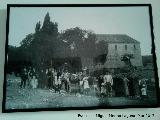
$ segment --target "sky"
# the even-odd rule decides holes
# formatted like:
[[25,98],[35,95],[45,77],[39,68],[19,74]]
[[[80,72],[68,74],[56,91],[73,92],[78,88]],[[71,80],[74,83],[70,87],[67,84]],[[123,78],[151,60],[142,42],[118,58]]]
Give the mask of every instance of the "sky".
[[141,54],[144,55],[150,55],[151,53],[151,34],[150,29],[149,12],[148,7],[14,7],[10,9],[9,34],[9,45],[18,46],[20,46],[20,42],[24,39],[27,34],[34,33],[36,24],[39,20],[43,25],[43,21],[45,16],[48,11],[52,22],[58,22],[58,26],[59,32],[70,28],[79,27],[86,30],[91,30],[95,32],[97,34],[125,34],[131,37],[140,42],[141,48]]

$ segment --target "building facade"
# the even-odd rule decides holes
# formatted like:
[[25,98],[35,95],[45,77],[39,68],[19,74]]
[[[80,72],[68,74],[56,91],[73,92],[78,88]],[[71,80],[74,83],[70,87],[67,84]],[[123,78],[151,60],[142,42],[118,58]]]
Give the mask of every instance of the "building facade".
[[95,67],[98,69],[105,68],[121,68],[125,66],[125,63],[120,59],[125,55],[129,55],[134,56],[131,59],[131,64],[136,67],[141,67],[142,65],[142,58],[141,53],[140,42],[132,38],[127,35],[119,34],[96,34],[97,42],[101,41],[105,41],[107,45],[106,47],[109,47],[105,49],[108,49],[106,57],[106,62],[104,64],[98,63],[97,63]]

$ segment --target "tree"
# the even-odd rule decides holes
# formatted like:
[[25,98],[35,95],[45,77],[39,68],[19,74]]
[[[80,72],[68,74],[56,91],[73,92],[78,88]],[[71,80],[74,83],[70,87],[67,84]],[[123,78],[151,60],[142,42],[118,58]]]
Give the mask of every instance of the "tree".
[[30,61],[33,65],[38,67],[39,66],[51,65],[54,61],[52,61],[53,59],[60,58],[67,58],[72,57],[77,58],[81,58],[81,61],[86,63],[88,64],[92,63],[94,58],[102,54],[107,52],[103,49],[106,49],[103,42],[96,43],[96,36],[94,32],[86,30],[84,30],[78,27],[67,29],[65,30],[61,33],[58,32],[58,24],[57,22],[53,22],[50,20],[50,16],[48,12],[44,17],[44,21],[41,27],[41,22],[37,22],[35,26],[35,32],[29,34],[22,40],[21,45],[19,48],[27,61]]
[[31,33],[27,35],[26,36],[20,43],[21,47],[25,49],[29,47],[30,46],[32,41],[33,41],[34,35],[35,34]]
[[43,26],[42,27],[42,31],[46,34],[56,36],[58,35],[58,24],[59,23],[50,21],[50,18],[49,13],[47,13],[44,19]]
[[9,72],[15,72],[16,74],[20,72],[21,71],[21,67],[24,66],[31,65],[28,54],[27,55],[26,49],[25,49],[21,47],[17,47],[9,45],[8,48],[8,60],[7,69],[8,67],[7,72],[11,73]]
[[49,27],[50,23],[50,17],[48,11],[46,15],[47,16],[45,16],[42,28],[43,31],[48,32],[50,31],[48,31],[50,26]]
[[35,29],[35,33],[40,32],[40,28],[41,28],[40,20],[36,25]]
[[96,40],[95,35],[93,32],[85,30],[80,29],[82,28],[76,27],[74,28],[68,29],[62,32],[61,35],[61,40],[65,41],[70,47],[70,49],[76,54],[74,54],[75,56],[84,57],[94,57],[95,55],[96,46],[95,41]]
[[57,47],[59,43],[58,38],[58,24],[55,22],[50,21],[50,18],[49,13],[47,13],[44,19],[44,21],[42,27],[41,26],[40,22],[37,22],[36,26],[35,27],[35,32],[27,35],[22,41],[20,44],[21,44],[20,48],[23,53],[23,55],[25,55],[27,60],[30,60],[33,65],[36,66],[41,66],[45,61],[49,61],[54,57],[57,55]]
[[[67,52],[71,55],[69,56],[75,57],[79,57],[81,59],[82,67],[90,67],[92,68],[94,64],[94,58],[98,56],[99,55],[100,55],[98,51],[97,52],[97,48],[100,46],[97,46],[96,41],[96,36],[94,32],[92,31],[84,30],[78,27],[74,27],[76,28],[71,28],[64,31],[60,34],[61,40],[63,41],[70,46],[70,49],[67,50],[71,52]],[[104,46],[103,48],[105,48]]]

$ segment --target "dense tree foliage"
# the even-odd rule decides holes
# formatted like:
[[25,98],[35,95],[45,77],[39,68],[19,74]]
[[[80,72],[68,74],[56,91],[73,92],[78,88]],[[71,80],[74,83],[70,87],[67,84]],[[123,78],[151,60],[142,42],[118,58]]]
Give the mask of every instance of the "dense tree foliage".
[[50,18],[49,13],[47,13],[44,19],[44,21],[42,27],[40,22],[37,23],[35,27],[35,33],[33,33],[28,35],[23,39],[21,43],[21,47],[25,52],[24,54],[27,56],[28,60],[32,62],[32,64],[36,66],[40,66],[46,62],[44,61],[49,61],[55,54],[53,53],[56,53],[56,49],[55,49],[58,44],[59,44],[57,39],[58,37],[58,26],[56,22],[55,23],[51,21],[50,22]]
[[148,64],[153,64],[153,56],[151,55],[145,55],[147,56],[142,56],[142,61],[144,66],[146,66]]
[[70,47],[71,52],[74,53],[71,55],[82,57],[93,57],[91,58],[95,57],[96,53],[95,55],[96,47],[96,38],[94,33],[90,31],[83,30],[78,27],[73,28],[69,29],[68,29],[62,32],[60,36],[62,41],[66,42],[69,46],[67,47]]
[[[106,54],[106,47],[104,43],[104,41],[96,43],[96,36],[92,31],[84,30],[78,27],[67,29],[63,31],[60,34],[58,31],[58,23],[56,22],[52,22],[50,19],[49,13],[48,12],[44,18],[44,22],[43,22],[42,26],[39,20],[35,26],[35,31],[36,32],[28,34],[22,41],[21,40],[20,47],[16,47],[10,46],[9,55],[9,61],[15,61],[12,59],[17,59],[20,61],[24,61],[28,62],[34,66],[37,67],[43,67],[57,62],[55,60],[58,58],[80,58],[82,62],[86,60],[82,60],[85,59],[89,58],[93,60],[98,56],[102,54]],[[105,57],[102,57],[102,58],[104,62]]]

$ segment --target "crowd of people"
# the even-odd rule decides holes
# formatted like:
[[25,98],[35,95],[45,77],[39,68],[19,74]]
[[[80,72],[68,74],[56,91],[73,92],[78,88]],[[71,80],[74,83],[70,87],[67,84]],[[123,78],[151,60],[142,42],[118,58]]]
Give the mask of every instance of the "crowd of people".
[[88,74],[87,73],[85,70],[81,72],[71,73],[68,72],[68,70],[65,70],[61,72],[51,68],[44,70],[36,71],[36,69],[31,67],[25,68],[27,67],[23,68],[20,75],[21,77],[21,81],[20,88],[27,88],[25,87],[32,88],[43,88],[54,89],[55,91],[60,93],[63,85],[65,90],[65,91],[69,93],[72,91],[71,86],[71,84],[76,84],[78,85],[77,89],[79,89],[79,93],[82,94],[88,94],[91,88],[92,88],[96,91],[98,91],[103,95],[107,94],[107,96],[112,96],[112,90],[113,80],[111,74],[110,75],[107,71],[106,75],[102,75],[99,77],[94,77]]
[[[69,92],[70,86],[70,82],[71,78],[74,79],[82,79],[82,74],[84,73],[80,72],[75,74],[72,74],[70,73],[66,70],[62,72],[56,71],[55,69],[51,68],[44,70],[36,71],[36,69],[31,67],[27,68],[25,68],[27,67],[23,68],[20,74],[21,80],[21,82],[20,87],[23,88],[29,87],[31,88],[35,88],[39,87],[40,88],[59,89],[60,89],[63,83],[65,84],[65,88],[67,92]],[[85,78],[86,80],[86,77]]]
[[[21,79],[21,80],[20,88],[26,88],[26,87],[34,89],[37,88],[43,88],[54,89],[55,92],[61,93],[61,91],[62,89],[66,91],[67,93],[71,93],[72,89],[72,84],[76,84],[77,86],[76,88],[78,93],[88,95],[91,90],[95,92],[95,93],[99,93],[100,96],[105,97],[112,97],[113,95],[113,77],[111,73],[107,71],[105,74],[102,74],[96,77],[94,77],[88,74],[85,70],[81,72],[71,73],[67,71],[69,70],[58,71],[52,68],[49,68],[45,70],[39,70],[39,71],[34,68],[30,67],[26,68],[27,67],[23,68],[21,74],[20,73]],[[142,97],[147,96],[147,87],[146,80],[140,80],[139,83],[141,94]],[[129,80],[128,79],[124,77],[123,81],[124,83],[125,92],[126,96],[129,96],[129,91],[128,84]]]

